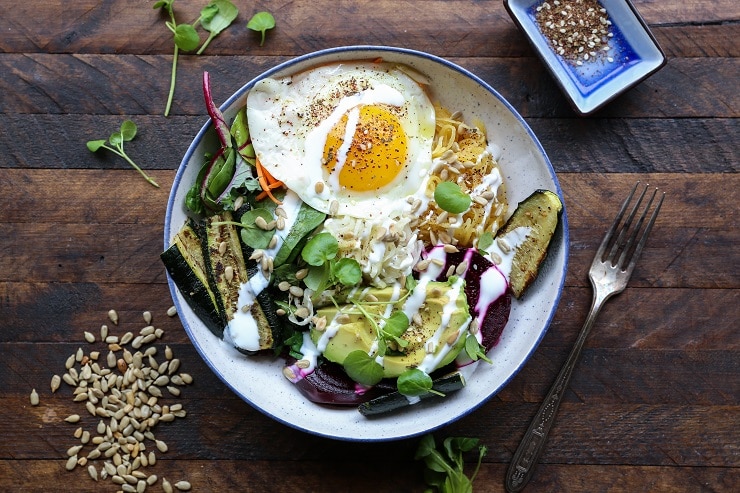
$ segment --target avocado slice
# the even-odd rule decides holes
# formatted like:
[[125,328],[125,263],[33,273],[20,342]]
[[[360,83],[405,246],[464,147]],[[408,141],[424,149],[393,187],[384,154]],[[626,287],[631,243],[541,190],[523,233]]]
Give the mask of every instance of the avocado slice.
[[[415,289],[426,289],[426,297],[418,311],[421,323],[412,321],[404,334],[399,337],[408,341],[407,347],[390,349],[383,358],[384,378],[394,378],[411,368],[419,367],[427,357],[428,341],[434,342],[434,357],[425,363],[424,371],[430,372],[451,363],[464,347],[467,331],[471,318],[464,289],[453,290],[451,283],[433,281],[426,284],[425,288],[420,285]],[[327,328],[323,330],[311,328],[311,338],[318,347],[325,345],[323,356],[330,361],[342,364],[349,353],[359,349],[371,354],[376,344],[376,332],[373,324],[352,304],[319,308],[316,316],[326,318]],[[372,288],[367,292],[379,300],[362,306],[376,320],[380,320],[387,312],[388,304],[393,303],[393,310],[403,310],[407,289],[401,289],[394,294],[394,287]],[[450,301],[450,293],[458,292],[455,299]],[[448,319],[446,326],[442,330],[443,318]]]

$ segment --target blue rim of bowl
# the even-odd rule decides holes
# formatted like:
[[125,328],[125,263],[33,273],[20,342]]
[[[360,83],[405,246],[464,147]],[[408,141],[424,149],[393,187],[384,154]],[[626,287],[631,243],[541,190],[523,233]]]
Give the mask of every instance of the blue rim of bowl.
[[[340,437],[303,427],[299,424],[282,419],[259,406],[229,383],[198,342],[189,324],[182,317],[180,320],[189,338],[206,364],[217,377],[240,398],[268,417],[287,426],[316,436],[352,442],[383,442],[411,438],[437,430],[470,414],[488,401],[511,381],[527,363],[547,332],[557,309],[562,293],[567,272],[569,253],[569,229],[566,208],[563,200],[563,208],[560,227],[564,260],[561,279],[554,304],[547,318],[543,329],[529,352],[510,376],[475,405],[451,419],[425,430],[391,437],[367,438]],[[219,108],[224,111],[253,87],[256,82],[309,60],[330,55],[351,52],[358,52],[358,59],[364,58],[361,52],[387,52],[413,56],[430,60],[446,67],[474,81],[490,93],[511,112],[526,131],[543,157],[558,194],[562,201],[563,195],[553,167],[543,147],[527,123],[508,101],[487,83],[471,72],[456,64],[432,54],[415,50],[389,46],[357,45],[331,48],[309,53],[281,63],[257,76],[248,82],[227,99]],[[187,150],[178,168],[167,203],[164,232],[164,249],[170,247],[172,209],[176,207],[175,196],[188,163],[197,147],[206,134],[213,126],[209,119],[201,128]],[[177,294],[178,290],[168,273],[165,272],[172,299],[179,314],[182,310]]]

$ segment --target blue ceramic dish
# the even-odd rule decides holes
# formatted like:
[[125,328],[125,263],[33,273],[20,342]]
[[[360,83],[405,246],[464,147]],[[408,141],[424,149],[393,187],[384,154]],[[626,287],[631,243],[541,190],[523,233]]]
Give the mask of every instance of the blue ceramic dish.
[[[543,0],[504,0],[505,7],[517,25],[521,29],[560,87],[566,95],[574,110],[583,116],[594,112],[616,97],[637,84],[661,68],[666,62],[665,55],[637,10],[629,0],[599,0],[612,23],[610,30],[612,35],[608,40],[608,50],[578,64],[558,54],[537,22],[537,7],[543,5]],[[562,0],[559,6],[554,3],[558,0],[547,0],[553,10],[561,8],[572,0]]]

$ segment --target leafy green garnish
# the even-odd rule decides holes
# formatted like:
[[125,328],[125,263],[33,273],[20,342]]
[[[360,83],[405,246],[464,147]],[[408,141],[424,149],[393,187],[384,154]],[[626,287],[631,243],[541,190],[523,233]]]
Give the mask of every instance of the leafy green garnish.
[[200,55],[214,38],[230,25],[231,25],[238,15],[238,8],[228,0],[212,0],[201,12],[201,24],[205,30],[209,32],[209,35],[201,47],[196,54]]
[[351,379],[363,385],[372,386],[378,383],[383,377],[383,367],[372,357],[362,350],[356,350],[349,353],[345,358],[343,365],[346,372]]
[[250,210],[244,213],[241,218],[241,224],[242,228],[240,232],[241,237],[245,244],[255,249],[266,249],[269,245],[270,241],[275,233],[275,229],[270,229],[266,230],[261,228],[256,224],[257,218],[261,218],[267,223],[271,222],[274,218],[271,212],[263,208],[259,208]]
[[87,148],[92,152],[96,152],[101,149],[105,149],[117,155],[125,160],[134,168],[152,185],[159,188],[159,185],[138,166],[124,151],[124,143],[133,140],[137,133],[137,126],[132,120],[124,120],[121,125],[119,131],[112,133],[108,140],[91,140],[86,143]]
[[468,356],[474,361],[480,359],[487,362],[487,363],[492,364],[492,360],[488,358],[485,352],[485,348],[479,343],[476,337],[469,333],[465,342],[465,350]]
[[199,22],[209,34],[206,40],[196,54],[201,54],[212,39],[229,26],[234,21],[238,14],[238,9],[228,0],[213,0],[201,10],[199,18],[191,24],[177,24],[173,5],[175,0],[159,0],[154,3],[153,9],[163,9],[169,17],[166,26],[173,33],[174,47],[169,93],[164,113],[168,117],[171,107],[175,90],[177,74],[177,67],[180,50],[187,52],[196,50],[200,44],[200,38],[196,29]]
[[336,259],[339,249],[338,241],[331,233],[323,232],[314,236],[307,241],[301,252],[301,257],[309,266],[309,272],[303,282],[316,293],[320,293],[332,286],[339,284],[346,286],[355,286],[361,279],[362,274],[359,264],[356,260],[347,258]]
[[494,239],[493,234],[489,231],[485,231],[479,236],[477,244],[477,249],[482,252],[487,252],[488,248],[493,244]]
[[[434,438],[431,434],[423,437],[420,442],[416,452],[415,459],[423,461],[426,467],[424,472],[425,482],[433,488],[429,492],[450,493],[473,493],[472,484],[480,468],[483,458],[487,452],[487,447],[479,444],[479,439],[462,437],[449,437],[444,440],[442,450],[437,450]],[[464,472],[464,454],[471,451],[478,446],[478,455],[477,464],[472,476],[468,478]]]
[[458,214],[462,213],[468,210],[472,201],[470,195],[462,191],[460,187],[457,183],[445,181],[438,184],[434,192],[434,199],[438,206],[449,213]]
[[402,394],[411,397],[419,396],[428,392],[437,394],[441,396],[443,395],[432,388],[433,384],[433,380],[428,374],[417,368],[412,368],[404,372],[397,378],[397,385],[398,391]]
[[257,32],[261,32],[261,39],[260,46],[264,45],[266,31],[275,27],[275,20],[272,14],[268,12],[258,12],[248,21],[247,26],[249,29]]

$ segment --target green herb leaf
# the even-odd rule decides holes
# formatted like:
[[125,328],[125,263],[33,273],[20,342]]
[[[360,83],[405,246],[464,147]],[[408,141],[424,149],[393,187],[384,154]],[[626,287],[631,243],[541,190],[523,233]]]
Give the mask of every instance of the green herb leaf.
[[180,24],[176,26],[174,36],[174,42],[178,48],[184,51],[191,51],[197,48],[200,43],[200,39],[195,29],[190,24]]
[[[238,10],[236,6],[228,0],[213,0],[201,13],[201,25],[210,33],[203,45],[196,54],[201,54],[212,40],[232,23],[238,15]],[[217,10],[213,13],[211,6],[215,6]],[[202,15],[205,10],[206,15]]]
[[356,350],[349,353],[344,359],[343,366],[349,377],[353,380],[361,384],[369,386],[377,384],[383,377],[383,367],[372,357],[368,355],[365,351],[360,350]]
[[137,130],[137,126],[133,121],[129,120],[125,120],[121,125],[120,129],[120,133],[122,137],[123,141],[127,142],[132,140],[136,136]]
[[438,206],[449,213],[455,214],[459,214],[468,210],[472,201],[471,196],[462,191],[460,187],[457,183],[445,181],[438,184],[434,192],[434,199]]
[[465,351],[468,356],[474,361],[481,359],[492,365],[492,361],[485,355],[485,349],[478,341],[476,337],[471,334],[469,334],[466,339],[465,344]]
[[387,333],[395,337],[400,337],[405,333],[409,326],[409,320],[407,315],[403,312],[399,310],[395,310],[387,320],[382,330]]
[[331,233],[325,232],[316,235],[308,240],[301,253],[302,258],[310,265],[315,266],[320,266],[329,260],[335,258],[338,252],[338,242]]
[[342,258],[332,264],[332,274],[338,282],[345,286],[355,286],[362,280],[362,272],[359,264],[355,259],[347,258]]
[[398,391],[402,394],[413,397],[427,393],[432,389],[433,381],[431,377],[426,373],[417,368],[413,368],[406,371],[398,377],[397,382]]
[[241,228],[240,235],[245,244],[256,249],[264,249],[268,247],[271,239],[276,230],[264,230],[255,224],[258,217],[264,219],[267,223],[273,220],[272,212],[261,208],[248,211],[242,215],[241,220],[242,230]]
[[477,248],[479,251],[486,252],[491,245],[493,244],[494,238],[490,231],[486,231],[482,233],[478,239]]
[[266,31],[275,27],[275,20],[272,14],[268,12],[258,12],[247,22],[247,28],[257,32],[261,32],[261,39],[260,46],[264,45]]
[[205,6],[201,11],[200,21],[202,25],[203,24],[212,20],[216,15],[219,11],[219,7],[213,2]]
[[172,5],[174,1],[175,0],[160,0],[156,2],[155,2],[152,8],[154,9],[163,8],[171,13],[172,9]]
[[106,140],[91,140],[86,143],[87,148],[92,152],[95,152],[104,147],[106,143]]
[[123,138],[120,131],[116,131],[118,132],[113,132],[109,137],[108,142],[112,145],[116,147],[120,146],[123,142]]
[[[478,439],[461,437],[448,437],[443,441],[442,451],[437,450],[432,435],[426,435],[420,442],[416,452],[415,459],[423,461],[425,465],[424,476],[426,484],[437,489],[432,491],[437,491],[441,493],[473,493],[472,484],[479,470],[483,458],[487,452],[487,447],[478,445]],[[464,459],[463,454],[472,450],[478,446],[478,458],[475,470],[470,479],[464,474]]]

